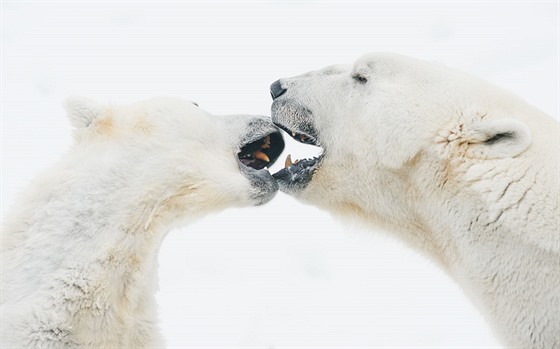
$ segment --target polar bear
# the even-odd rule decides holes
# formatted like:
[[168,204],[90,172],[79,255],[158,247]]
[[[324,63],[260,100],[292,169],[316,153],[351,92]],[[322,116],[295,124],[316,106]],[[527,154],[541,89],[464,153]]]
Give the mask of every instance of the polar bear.
[[190,222],[205,214],[233,206],[261,205],[272,199],[279,186],[266,168],[279,156],[284,144],[280,132],[268,119],[254,116],[213,116],[187,101],[174,98],[157,98],[127,106],[106,107],[84,98],[71,98],[66,105],[67,113],[74,128],[75,144],[59,163],[35,180],[23,195],[5,221],[2,238],[1,339],[3,348],[14,347],[70,347],[109,348],[158,347],[163,345],[156,323],[157,254],[163,238],[172,227]]
[[505,345],[526,348],[560,348],[560,243],[558,197],[559,126],[557,122],[512,94],[478,79],[437,64],[393,54],[366,54],[351,65],[335,65],[294,77],[280,79],[271,85],[273,122],[300,142],[322,146],[322,156],[293,163],[288,157],[285,168],[275,174],[281,190],[342,217],[350,217],[391,231],[401,239],[431,256],[448,272],[482,310]]

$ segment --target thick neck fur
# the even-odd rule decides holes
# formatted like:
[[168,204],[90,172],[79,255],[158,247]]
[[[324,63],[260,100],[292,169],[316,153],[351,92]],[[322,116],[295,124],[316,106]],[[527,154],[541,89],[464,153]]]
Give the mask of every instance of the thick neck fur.
[[[465,206],[465,202],[472,202],[472,192],[463,192],[448,196],[439,207],[432,205],[419,205],[419,210],[425,220],[433,222],[433,234],[439,234],[438,245],[430,250],[439,252],[434,257],[445,265],[450,274],[489,318],[503,341],[513,346],[521,343],[528,348],[553,348],[560,345],[557,335],[560,331],[560,318],[556,311],[560,306],[560,280],[557,269],[560,256],[553,248],[528,236],[544,229],[551,236],[555,230],[552,217],[539,217],[540,213],[548,211],[535,207],[540,205],[554,207],[554,191],[536,188],[534,183],[547,183],[546,179],[535,179],[544,175],[541,168],[528,166],[523,178],[510,178],[504,182],[489,179],[491,171],[486,172],[487,183],[482,179],[474,182],[476,193],[487,193],[471,207]],[[531,217],[530,220],[519,220],[514,217]],[[539,198],[534,197],[537,193],[549,193]],[[487,201],[486,195],[494,196]],[[431,249],[417,246],[426,251]]]
[[[560,320],[557,311],[560,306],[560,285],[557,224],[558,210],[558,184],[551,171],[542,166],[555,166],[554,162],[535,158],[529,149],[526,156],[517,157],[513,166],[512,159],[487,161],[463,161],[459,163],[442,164],[441,160],[418,157],[401,169],[389,173],[364,170],[348,173],[323,207],[344,216],[357,217],[362,221],[390,232],[413,248],[429,256],[455,279],[495,326],[496,333],[509,345],[530,348],[555,348],[559,346]],[[317,180],[333,181],[329,173],[317,172]],[[375,192],[368,192],[366,188],[383,188]],[[328,195],[322,191],[320,200]],[[421,177],[417,173],[430,174]],[[358,186],[346,184],[363,183]],[[550,242],[555,235],[557,240]]]
[[[438,166],[423,158],[411,164],[410,173],[432,173],[427,182],[413,181],[402,168],[397,175],[390,177],[396,182],[391,193],[393,197],[408,198],[407,203],[400,203],[404,214],[387,219],[388,215],[363,214],[362,217],[378,217],[382,225],[394,232],[412,247],[429,255],[453,277],[496,327],[496,331],[505,343],[531,348],[555,348],[560,345],[560,318],[556,310],[560,308],[560,277],[557,269],[560,258],[558,254],[558,239],[551,244],[550,237],[557,235],[558,199],[557,181],[550,176],[551,171],[542,169],[546,161],[533,162],[522,156],[516,160],[516,165],[512,166],[511,159],[463,163],[452,169]],[[395,194],[395,190],[405,190],[401,195]],[[437,168],[446,170],[434,172]]]
[[[33,196],[23,195],[4,225],[2,255],[4,278],[9,278],[11,282],[2,284],[2,312],[20,314],[24,318],[33,318],[36,323],[10,323],[14,331],[21,333],[27,329],[29,346],[41,346],[45,343],[59,343],[59,346],[124,347],[157,342],[156,338],[141,338],[143,333],[154,333],[143,327],[154,325],[154,296],[157,284],[157,255],[166,229],[158,224],[148,224],[144,219],[157,204],[145,198],[130,199],[134,192],[126,178],[115,178],[105,183],[101,177],[83,179],[77,174],[57,169],[38,180],[29,191]],[[130,324],[131,319],[147,319],[136,324]],[[116,208],[132,202],[126,210]],[[54,309],[45,315],[44,306]]]

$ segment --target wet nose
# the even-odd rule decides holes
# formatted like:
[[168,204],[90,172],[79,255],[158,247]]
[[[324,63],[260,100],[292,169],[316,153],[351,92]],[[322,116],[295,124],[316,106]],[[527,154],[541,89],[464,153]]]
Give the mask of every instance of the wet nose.
[[281,84],[280,80],[276,80],[278,81],[273,82],[270,87],[270,92],[273,100],[279,97],[287,91],[287,89],[283,88],[281,85]]

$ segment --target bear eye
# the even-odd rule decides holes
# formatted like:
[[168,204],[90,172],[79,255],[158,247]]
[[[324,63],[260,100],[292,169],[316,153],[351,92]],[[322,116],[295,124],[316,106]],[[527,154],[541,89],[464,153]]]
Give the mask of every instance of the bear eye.
[[362,75],[358,74],[354,74],[352,77],[353,79],[362,84],[368,83],[366,82],[369,80]]

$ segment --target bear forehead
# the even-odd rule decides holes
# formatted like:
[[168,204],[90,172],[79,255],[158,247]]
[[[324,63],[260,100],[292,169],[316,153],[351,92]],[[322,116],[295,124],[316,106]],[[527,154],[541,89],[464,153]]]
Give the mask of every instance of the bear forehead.
[[401,55],[394,53],[375,52],[377,53],[367,53],[363,55],[355,61],[354,66],[356,67],[361,66],[359,67],[366,66],[372,68],[380,66],[393,66],[417,64],[423,61],[414,58]]
[[450,73],[450,69],[440,63],[427,61],[397,54],[393,53],[369,53],[362,56],[354,62],[353,71],[360,73],[364,73],[370,76],[393,76],[395,75],[406,76],[410,78],[422,76],[440,76],[442,72]]
[[132,105],[119,107],[118,110],[123,116],[134,117],[140,115],[147,117],[165,117],[169,115],[186,115],[195,117],[207,114],[193,102],[175,97],[157,97],[147,100],[138,102]]

